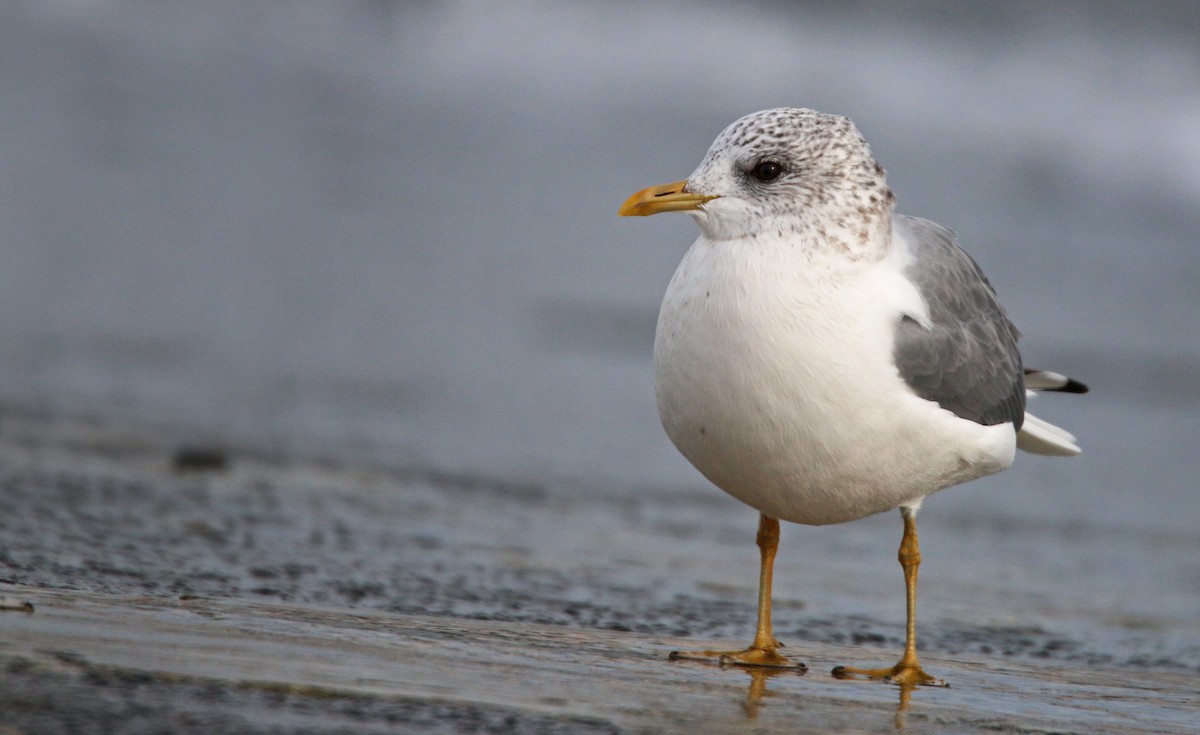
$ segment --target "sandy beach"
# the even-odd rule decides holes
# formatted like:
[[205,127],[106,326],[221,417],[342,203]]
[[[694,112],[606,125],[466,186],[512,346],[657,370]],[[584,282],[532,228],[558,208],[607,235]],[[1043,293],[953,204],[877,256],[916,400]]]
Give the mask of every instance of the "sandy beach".
[[[567,733],[847,731],[1145,733],[1191,732],[1198,712],[1193,679],[1199,665],[1195,632],[1062,614],[1019,602],[945,610],[946,597],[966,596],[965,580],[943,577],[953,561],[932,559],[922,643],[927,666],[950,681],[951,689],[918,689],[900,712],[899,688],[879,683],[837,681],[828,672],[840,662],[889,661],[902,639],[897,580],[872,590],[884,550],[867,549],[869,533],[823,547],[810,566],[785,557],[777,600],[778,634],[809,671],[764,674],[667,660],[668,651],[700,645],[736,644],[752,626],[753,570],[744,537],[754,520],[701,493],[680,513],[678,495],[588,499],[565,488],[510,485],[480,477],[425,474],[403,468],[228,452],[224,469],[180,471],[173,463],[186,435],[8,413],[0,435],[6,505],[0,595],[10,609],[0,614],[0,692],[6,732],[500,732]],[[1022,545],[1044,543],[1054,529],[1021,529]],[[837,613],[878,597],[882,613]],[[862,570],[849,582],[826,570],[842,563]]]

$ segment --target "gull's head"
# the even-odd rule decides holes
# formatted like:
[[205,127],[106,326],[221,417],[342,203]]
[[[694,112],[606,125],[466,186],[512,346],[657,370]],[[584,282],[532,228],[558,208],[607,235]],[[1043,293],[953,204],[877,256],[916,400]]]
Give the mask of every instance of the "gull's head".
[[894,198],[888,188],[885,173],[871,155],[868,145],[849,118],[798,108],[777,108],[747,115],[731,124],[716,138],[702,162],[686,180],[643,190],[630,197],[620,209],[620,215],[647,215],[667,211],[688,211],[709,239],[727,239],[773,233],[818,234],[827,241],[855,251],[877,240],[878,231],[890,228],[890,214]]

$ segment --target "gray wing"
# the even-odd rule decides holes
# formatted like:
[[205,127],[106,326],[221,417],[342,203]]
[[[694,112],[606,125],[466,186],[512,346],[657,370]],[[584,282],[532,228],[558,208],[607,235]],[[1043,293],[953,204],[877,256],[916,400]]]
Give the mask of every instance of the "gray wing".
[[932,325],[928,329],[909,316],[903,316],[897,326],[894,356],[900,375],[918,396],[935,402],[960,417],[988,426],[1011,421],[1017,431],[1022,427],[1026,397],[1021,358],[1016,344],[1020,333],[1009,320],[992,287],[977,264],[956,243],[953,231],[927,220],[897,215],[894,226],[910,245],[914,258],[904,272],[916,285],[927,306]]

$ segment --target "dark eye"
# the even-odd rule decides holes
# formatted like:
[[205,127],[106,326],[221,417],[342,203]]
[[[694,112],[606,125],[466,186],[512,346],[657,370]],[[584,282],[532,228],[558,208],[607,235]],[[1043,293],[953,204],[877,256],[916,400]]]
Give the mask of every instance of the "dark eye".
[[751,177],[760,182],[766,183],[772,181],[780,176],[784,170],[782,164],[768,160],[760,162],[751,169],[749,173]]

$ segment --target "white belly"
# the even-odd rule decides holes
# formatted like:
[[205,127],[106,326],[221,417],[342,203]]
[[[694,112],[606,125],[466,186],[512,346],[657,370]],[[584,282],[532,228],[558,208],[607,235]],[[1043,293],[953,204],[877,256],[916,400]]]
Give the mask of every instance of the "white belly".
[[714,484],[767,515],[802,524],[841,523],[919,500],[931,492],[1003,469],[1012,463],[1016,440],[1011,425],[985,427],[957,417],[908,391],[892,362],[892,328],[904,305],[919,297],[893,267],[885,264],[839,263],[835,266],[807,259],[779,243],[713,242],[701,238],[688,252],[668,287],[659,317],[655,347],[656,394],[663,425],[677,449]]

